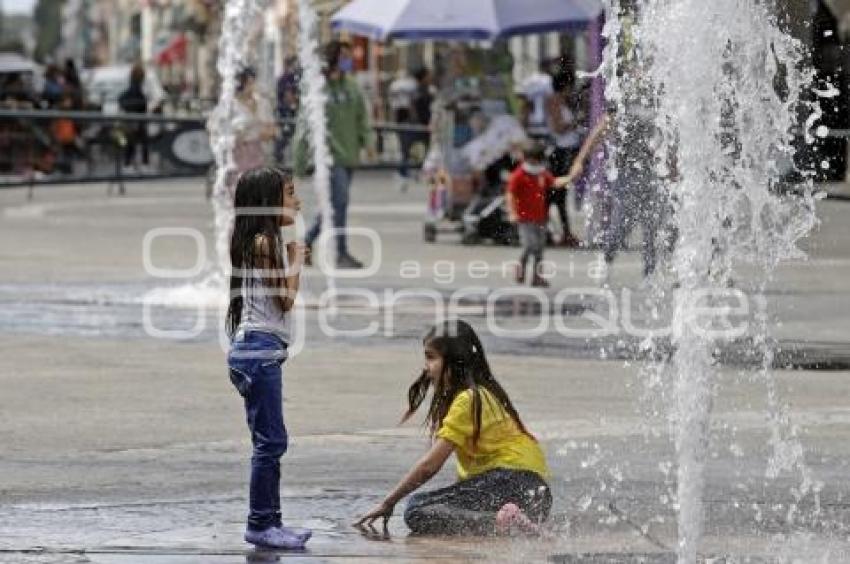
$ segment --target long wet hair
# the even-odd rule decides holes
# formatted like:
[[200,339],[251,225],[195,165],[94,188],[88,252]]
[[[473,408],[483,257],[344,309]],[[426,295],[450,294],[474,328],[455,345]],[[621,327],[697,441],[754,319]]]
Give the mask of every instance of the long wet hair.
[[[423,345],[436,351],[443,359],[443,372],[437,380],[425,422],[432,436],[436,434],[456,396],[467,389],[472,392],[473,448],[477,443],[480,437],[483,404],[481,388],[488,391],[498,404],[489,408],[499,408],[514,420],[522,433],[534,438],[527,430],[506,392],[496,380],[487,361],[481,341],[469,324],[461,320],[451,320],[434,327],[424,336]],[[401,421],[407,421],[425,400],[433,380],[424,370],[408,390],[408,410]]]
[[[226,321],[227,334],[232,337],[241,321],[244,302],[242,294],[243,279],[247,277],[249,289],[254,284],[253,269],[262,269],[262,283],[268,288],[280,289],[285,274],[282,256],[283,243],[281,238],[280,217],[282,212],[284,187],[293,181],[289,174],[271,167],[261,167],[243,173],[237,183],[234,202],[235,216],[230,246],[231,275],[230,280],[230,298]],[[280,306],[284,310],[283,299],[278,292],[274,292]],[[265,208],[269,209],[268,215],[261,211]]]
[[257,74],[253,67],[249,66],[244,66],[238,70],[235,76],[236,84],[236,93],[241,94],[245,89],[250,80],[256,80]]

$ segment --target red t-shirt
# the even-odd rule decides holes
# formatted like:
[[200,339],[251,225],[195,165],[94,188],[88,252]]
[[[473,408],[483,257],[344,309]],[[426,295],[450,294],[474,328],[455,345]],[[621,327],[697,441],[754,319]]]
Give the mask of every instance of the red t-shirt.
[[546,204],[546,195],[548,190],[554,186],[555,179],[550,172],[545,171],[536,176],[529,175],[520,164],[513,172],[508,180],[507,191],[512,194],[515,202],[515,208],[520,222],[545,224],[548,218],[548,210]]

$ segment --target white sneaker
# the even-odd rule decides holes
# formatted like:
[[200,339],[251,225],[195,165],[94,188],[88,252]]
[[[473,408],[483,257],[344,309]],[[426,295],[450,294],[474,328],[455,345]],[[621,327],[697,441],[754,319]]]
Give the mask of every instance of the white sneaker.
[[263,531],[253,531],[249,529],[245,531],[244,540],[248,543],[253,544],[259,547],[287,550],[300,550],[304,549],[306,543],[312,535],[312,532],[307,529],[294,529],[279,527],[272,527]]

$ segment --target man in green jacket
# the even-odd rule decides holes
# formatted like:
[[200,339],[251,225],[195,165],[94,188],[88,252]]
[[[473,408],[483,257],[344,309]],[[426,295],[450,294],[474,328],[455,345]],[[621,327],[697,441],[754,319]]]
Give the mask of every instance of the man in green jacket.
[[[348,75],[354,69],[350,46],[345,42],[333,41],[325,48],[327,107],[327,141],[333,160],[330,172],[330,194],[334,228],[336,229],[337,268],[363,268],[363,264],[350,255],[347,244],[346,227],[353,167],[358,164],[361,150],[367,145],[369,130],[366,106],[360,89]],[[306,130],[309,125],[303,115],[298,119],[299,129],[295,151],[295,173],[303,177],[307,172],[311,159]],[[321,215],[318,216],[307,234],[305,242],[310,248],[321,233]]]

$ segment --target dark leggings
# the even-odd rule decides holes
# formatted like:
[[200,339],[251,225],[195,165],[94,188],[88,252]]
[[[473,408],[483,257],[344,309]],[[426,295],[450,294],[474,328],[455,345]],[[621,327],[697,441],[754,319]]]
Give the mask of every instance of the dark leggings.
[[546,482],[535,472],[503,469],[495,469],[442,489],[414,494],[409,500],[404,515],[407,526],[416,534],[445,535],[486,535],[495,533],[495,514],[507,503],[515,503],[534,522],[541,522],[548,518],[552,502],[551,492]]
[[[552,151],[549,160],[549,166],[550,170],[555,177],[567,175],[573,162],[577,154],[577,150],[572,148],[555,147]],[[555,206],[563,227],[564,235],[569,235],[571,234],[567,209],[567,190],[557,189],[550,189],[547,193],[546,201],[547,203],[547,210]]]
[[133,164],[135,157],[137,145],[141,147],[142,155],[142,162],[145,166],[149,164],[149,142],[147,128],[147,124],[142,124],[134,130],[129,131],[127,135],[127,143],[125,149],[125,156],[124,163],[128,166]]

